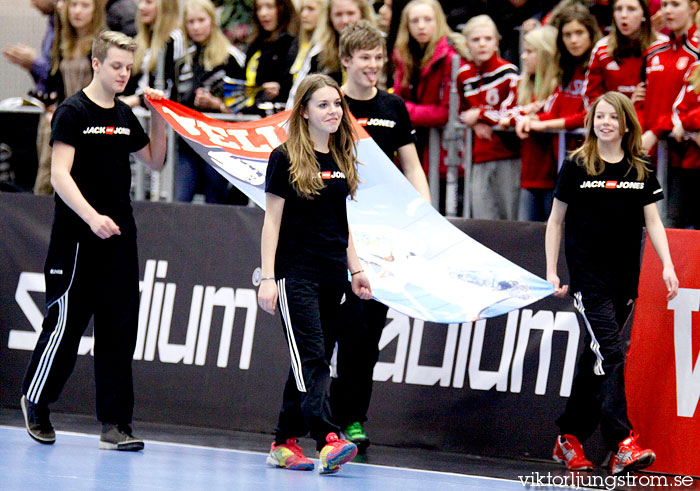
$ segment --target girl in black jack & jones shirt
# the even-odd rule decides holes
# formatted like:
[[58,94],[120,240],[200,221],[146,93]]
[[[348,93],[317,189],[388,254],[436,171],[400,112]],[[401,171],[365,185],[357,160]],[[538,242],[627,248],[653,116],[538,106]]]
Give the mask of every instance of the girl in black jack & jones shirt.
[[347,195],[354,196],[358,185],[354,136],[347,105],[336,82],[326,75],[314,74],[303,80],[289,120],[288,141],[270,154],[266,178],[266,209],[261,242],[262,277],[257,301],[266,312],[273,313],[279,305],[291,356],[291,368],[284,390],[282,408],[267,463],[279,467],[295,470],[311,470],[314,463],[303,455],[297,441],[309,431],[317,444],[322,473],[333,473],[358,453],[355,444],[338,439],[340,428],[331,421],[327,395],[330,379],[329,365],[340,324],[339,313],[350,271],[353,292],[363,299],[371,298],[370,285],[355,251],[347,220]]
[[552,211],[547,224],[545,243],[547,278],[555,287],[555,295],[564,296],[569,290],[568,285],[561,285],[557,272],[557,263],[564,221],[565,249],[575,306],[586,328],[584,350],[578,361],[577,371],[564,413],[556,422],[560,430],[553,453],[554,459],[565,464],[569,470],[590,470],[594,466],[584,455],[582,444],[600,425],[605,446],[611,451],[610,470],[614,474],[645,468],[655,461],[654,451],[640,448],[627,414],[624,378],[626,348],[622,333],[636,300],[639,278],[642,235],[644,226],[663,265],[663,279],[667,287],[669,300],[678,293],[678,281],[671,258],[665,231],[655,203],[664,197],[656,178],[651,174],[641,149],[641,129],[631,100],[619,92],[607,92],[594,102],[586,118],[586,140],[563,164],[555,190]]

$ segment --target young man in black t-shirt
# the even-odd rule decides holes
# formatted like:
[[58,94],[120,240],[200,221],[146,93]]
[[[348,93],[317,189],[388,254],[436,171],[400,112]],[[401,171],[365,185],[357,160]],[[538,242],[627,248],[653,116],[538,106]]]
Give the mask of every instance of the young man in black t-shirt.
[[[40,443],[51,444],[55,442],[55,433],[49,419],[49,405],[57,400],[75,365],[80,338],[94,315],[94,359],[98,421],[103,423],[99,446],[103,449],[140,450],[144,447],[143,441],[133,436],[130,428],[134,400],[131,363],[136,342],[139,295],[139,279],[135,224],[130,199],[131,172],[129,154],[134,153],[155,171],[163,167],[166,145],[164,120],[152,109],[150,140],[129,107],[116,97],[124,88],[129,78],[136,46],[131,38],[121,33],[106,31],[97,36],[92,47],[93,80],[86,88],[64,101],[57,109],[53,118],[51,180],[56,193],[56,206],[45,270],[47,311],[43,327],[23,381],[21,405],[29,435]],[[148,89],[145,94],[152,99],[162,99],[161,92]]]
[[[403,100],[399,97],[378,89],[376,85],[386,57],[386,46],[382,33],[368,21],[361,20],[343,29],[340,41],[340,58],[346,73],[346,83],[342,88],[351,113],[392,161],[397,158],[403,173],[420,194],[430,203],[428,184],[415,147],[415,133]],[[379,355],[379,340],[386,321],[388,307],[374,300],[363,301],[354,295],[346,295],[346,301],[343,306],[345,326],[338,341],[337,374],[331,385],[331,407],[334,419],[343,429],[347,439],[354,442],[362,452],[370,443],[362,425],[366,420],[371,396],[373,371]]]

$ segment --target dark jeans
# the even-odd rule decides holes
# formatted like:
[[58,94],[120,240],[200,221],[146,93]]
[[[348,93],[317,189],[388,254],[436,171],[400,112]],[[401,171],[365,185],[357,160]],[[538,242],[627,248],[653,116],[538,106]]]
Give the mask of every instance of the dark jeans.
[[625,392],[624,369],[627,345],[623,337],[623,331],[634,305],[633,300],[628,298],[617,298],[597,292],[575,293],[575,303],[582,325],[586,326],[586,333],[584,337],[585,347],[579,359],[571,393],[563,415],[556,422],[560,429],[560,433],[574,435],[582,442],[592,435],[599,424],[605,445],[608,450],[617,451],[620,442],[629,436],[632,426],[628,418]]
[[206,203],[217,204],[247,205],[248,198],[206,162],[183,141],[179,140],[179,154],[175,170],[175,182],[174,197],[177,202],[191,202],[195,194],[199,191],[203,192]]

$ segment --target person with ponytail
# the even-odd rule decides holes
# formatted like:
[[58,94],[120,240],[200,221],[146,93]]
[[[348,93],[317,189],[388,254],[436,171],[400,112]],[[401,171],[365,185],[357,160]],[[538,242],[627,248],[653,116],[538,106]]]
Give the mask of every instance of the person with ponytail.
[[[610,469],[613,475],[630,472],[648,467],[655,461],[655,452],[640,446],[627,413],[624,376],[626,345],[623,334],[638,295],[640,259],[644,228],[662,264],[662,278],[666,286],[668,301],[677,295],[679,285],[670,253],[666,234],[655,203],[663,198],[663,191],[649,167],[641,146],[641,130],[632,101],[620,92],[607,92],[593,103],[586,118],[584,144],[563,162],[554,193],[554,200],[545,235],[546,270],[547,280],[553,284],[556,296],[563,297],[571,291],[576,311],[586,328],[584,346],[564,412],[556,421],[559,431],[553,453],[554,460],[565,464],[569,471],[593,470],[593,463],[585,457],[582,444],[600,426],[605,448],[611,452]],[[565,241],[565,251],[571,286],[561,284],[557,269],[562,234]]]
[[288,141],[271,152],[266,173],[266,205],[261,244],[262,273],[257,303],[271,315],[279,308],[291,357],[291,366],[284,390],[282,407],[267,463],[274,466],[294,470],[312,470],[315,464],[302,453],[297,440],[309,432],[316,442],[322,473],[333,473],[357,454],[357,445],[339,438],[340,428],[332,421],[327,397],[330,381],[329,366],[341,323],[340,310],[350,276],[352,293],[367,301],[372,295],[369,282],[356,253],[347,219],[346,199],[355,197],[359,181],[356,165],[355,135],[347,105],[336,82],[326,75],[314,74],[305,78],[299,88],[296,102],[288,120]]

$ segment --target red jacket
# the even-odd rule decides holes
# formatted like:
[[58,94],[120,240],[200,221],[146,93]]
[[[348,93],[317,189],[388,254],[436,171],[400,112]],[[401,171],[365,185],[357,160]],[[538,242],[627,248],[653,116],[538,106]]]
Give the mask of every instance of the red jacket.
[[[631,97],[636,87],[642,80],[643,58],[636,56],[630,56],[621,59],[620,63],[616,62],[609,51],[609,36],[606,36],[597,43],[592,51],[586,76],[586,82],[584,88],[584,100],[587,108],[601,95],[609,91],[617,91]],[[651,46],[658,46],[669,39],[665,36],[661,36],[661,39],[657,39]]]
[[449,92],[451,80],[451,58],[456,52],[449,42],[448,38],[444,37],[437,43],[433,57],[422,70],[418,87],[414,90],[418,97],[413,98],[411,88],[407,85],[403,87],[402,83],[406,67],[395,52],[394,93],[404,99],[409,115],[414,126],[423,127],[441,127],[445,125],[448,119],[449,111]]
[[[457,54],[446,36],[437,43],[433,57],[421,71],[419,83],[415,91],[417,98],[413,97],[411,87],[402,85],[403,78],[406,68],[404,64],[394,52],[395,67],[394,76],[394,93],[403,98],[413,126],[430,128],[434,127],[441,128],[448,122],[452,56]],[[424,146],[423,165],[427,175],[429,165],[429,148],[426,142]],[[441,153],[440,175],[444,176],[446,172],[446,167],[443,162],[446,154],[443,149]],[[460,66],[464,63],[460,57]]]
[[[457,81],[457,86],[461,93],[461,106],[460,111],[476,108],[480,108],[479,122],[493,126],[497,126],[504,113],[515,105],[516,95],[510,92],[511,82],[518,80],[517,69],[514,65],[499,57],[495,54],[479,67],[471,61],[463,65],[458,74]],[[494,133],[489,141],[475,136],[473,148],[473,162],[478,163],[517,158],[519,157],[517,138],[512,134],[499,135]]]
[[[533,132],[528,137],[520,142],[520,148],[522,165],[521,170],[521,188],[528,189],[554,189],[557,171],[557,157],[555,151],[555,138],[550,134],[540,134]],[[510,125],[514,126],[517,121],[526,114],[522,106],[516,106],[504,112],[510,120]],[[517,102],[517,91],[522,75],[518,79],[511,81],[509,97]],[[537,102],[533,96],[532,102]]]
[[696,28],[693,24],[686,36],[672,38],[665,42],[650,46],[644,53],[646,71],[646,97],[640,109],[640,122],[645,130],[650,130],[660,139],[672,130],[672,107],[684,83],[684,77],[689,66],[700,58],[700,53],[696,36]]
[[[700,69],[700,60],[689,67],[684,78],[684,85],[679,94],[673,106],[672,118],[673,122],[680,122],[686,132],[700,132],[700,95],[696,93],[694,86],[689,83],[688,79],[695,70]],[[700,148],[695,142],[687,142],[685,146],[685,151],[682,157],[681,168],[692,169],[700,168]]]
[[586,114],[586,110],[584,106],[583,91],[585,80],[585,72],[582,67],[578,67],[575,71],[572,79],[566,87],[558,86],[547,101],[543,113],[538,116],[541,121],[564,118],[565,126],[565,130],[573,130],[583,127]]

